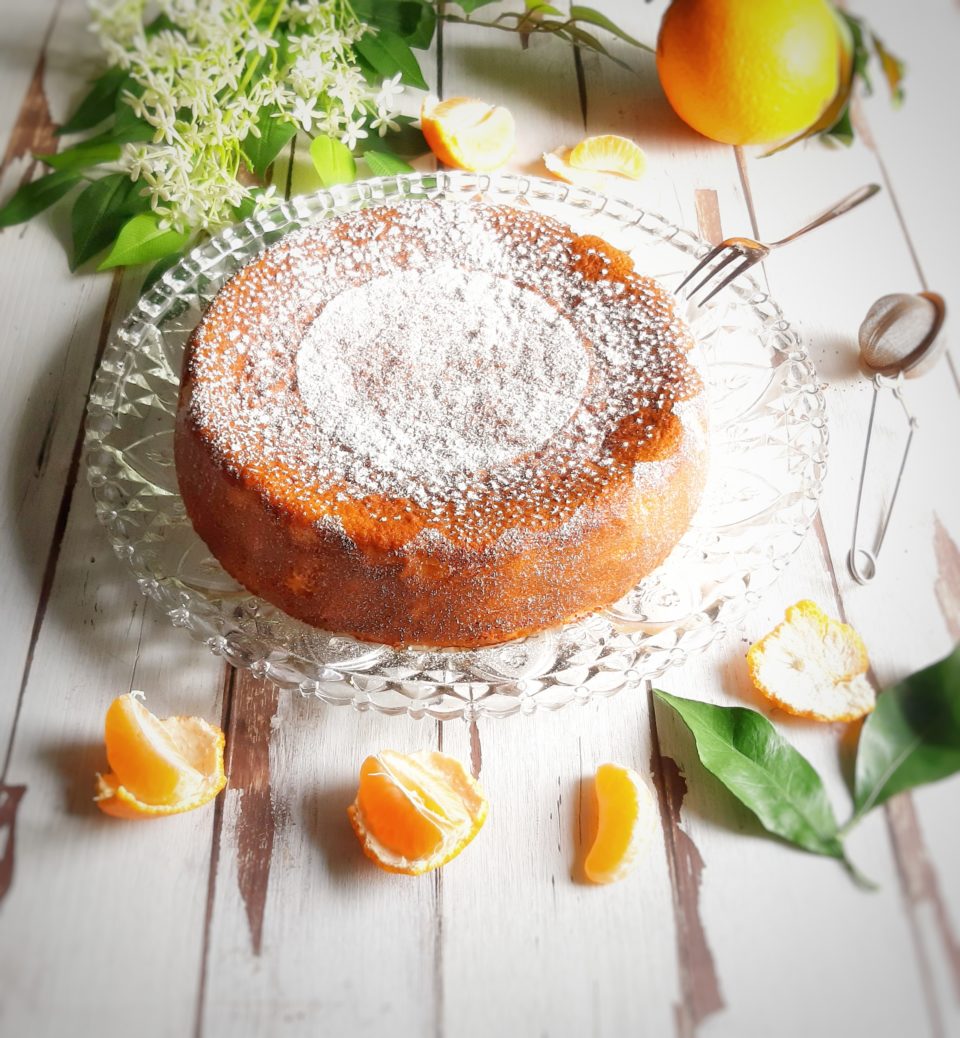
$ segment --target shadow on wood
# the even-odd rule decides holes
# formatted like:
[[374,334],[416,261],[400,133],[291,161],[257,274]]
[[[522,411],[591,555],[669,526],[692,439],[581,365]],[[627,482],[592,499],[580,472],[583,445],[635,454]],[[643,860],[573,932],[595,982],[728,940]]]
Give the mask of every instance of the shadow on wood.
[[96,823],[106,825],[116,824],[114,820],[107,818],[97,807],[94,800],[94,782],[97,773],[109,771],[103,744],[99,744],[88,741],[75,741],[47,745],[41,752],[42,761],[56,774],[62,789],[64,811],[69,815],[87,818]]
[[570,874],[572,881],[579,884],[592,885],[584,870],[584,863],[596,836],[598,824],[598,809],[595,785],[595,774],[581,775],[579,780],[571,784],[570,796],[569,823],[574,834],[573,849],[574,858]]
[[346,811],[356,794],[355,786],[344,783],[317,789],[305,795],[302,814],[306,831],[322,853],[325,866],[331,876],[337,880],[343,880],[361,870],[372,873],[380,872],[365,857],[349,822]]

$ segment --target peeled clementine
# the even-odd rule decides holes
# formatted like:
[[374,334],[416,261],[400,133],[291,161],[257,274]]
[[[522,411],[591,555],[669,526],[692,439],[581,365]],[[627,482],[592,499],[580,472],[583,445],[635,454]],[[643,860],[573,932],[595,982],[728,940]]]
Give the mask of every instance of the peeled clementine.
[[676,113],[689,125],[706,136],[725,143],[736,145],[777,142],[812,125],[835,97],[840,86],[841,45],[836,18],[825,0],[673,0],[662,21],[657,44],[657,67],[663,89]]
[[785,621],[751,647],[746,656],[751,678],[758,691],[789,713],[827,722],[854,720],[874,710],[876,695],[868,676],[869,662],[866,647],[858,634],[851,626],[829,618],[813,601],[803,600],[788,608]]
[[203,805],[217,795],[226,783],[224,768],[224,735],[220,729],[197,717],[175,717],[159,719],[147,710],[136,692],[117,697],[108,709],[105,721],[105,744],[110,773],[97,776],[96,803],[103,812],[117,817],[132,818],[157,817],[184,812]]
[[487,815],[488,804],[479,786],[458,761],[435,751],[425,751],[406,755],[385,749],[362,763],[356,800],[348,809],[349,818],[366,855],[387,871],[418,875],[444,864],[460,853],[479,831]]
[[421,107],[421,128],[428,145],[439,160],[452,167],[472,171],[486,171],[493,170],[505,164],[513,152],[515,144],[515,126],[512,114],[505,108],[467,97],[458,97],[440,102],[436,97],[427,97]]

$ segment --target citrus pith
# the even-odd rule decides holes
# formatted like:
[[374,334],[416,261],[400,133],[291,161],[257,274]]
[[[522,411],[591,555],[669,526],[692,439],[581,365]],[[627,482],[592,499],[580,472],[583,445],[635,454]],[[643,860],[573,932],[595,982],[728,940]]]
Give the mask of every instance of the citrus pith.
[[826,722],[854,720],[873,710],[877,698],[868,677],[869,662],[865,645],[855,630],[847,624],[831,619],[813,601],[803,600],[787,609],[785,621],[750,648],[746,657],[751,678],[758,691],[787,712]]

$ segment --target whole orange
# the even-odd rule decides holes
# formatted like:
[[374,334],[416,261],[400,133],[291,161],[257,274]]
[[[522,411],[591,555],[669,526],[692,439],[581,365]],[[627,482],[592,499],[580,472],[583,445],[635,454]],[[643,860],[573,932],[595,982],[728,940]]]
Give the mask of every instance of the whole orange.
[[728,144],[764,144],[778,141],[809,127],[832,100],[839,87],[840,45],[836,17],[827,0],[673,0],[664,16],[659,33],[656,56],[659,76],[668,100],[681,119],[706,136]]

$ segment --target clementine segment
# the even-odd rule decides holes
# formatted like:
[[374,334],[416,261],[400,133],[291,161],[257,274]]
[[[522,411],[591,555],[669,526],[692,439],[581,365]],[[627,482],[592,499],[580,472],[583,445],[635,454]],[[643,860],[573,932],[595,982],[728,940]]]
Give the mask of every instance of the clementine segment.
[[157,817],[191,810],[210,801],[225,786],[223,731],[198,717],[173,717],[161,720],[147,710],[136,693],[118,696],[108,709],[105,721],[105,744],[110,773],[98,776],[95,799],[102,812],[118,817],[135,818]]
[[515,126],[512,114],[505,108],[491,105],[473,98],[459,97],[440,102],[436,97],[428,97],[421,107],[421,128],[428,145],[438,159],[449,166],[469,171],[488,171],[496,169],[505,164],[513,153],[515,142]]
[[616,135],[608,134],[585,138],[571,150],[568,161],[571,166],[580,169],[611,173],[633,179],[639,179],[645,171],[646,161],[644,154],[640,147],[630,139]]
[[444,864],[460,853],[482,827],[489,806],[479,786],[458,761],[435,751],[425,751],[408,755],[385,749],[375,756],[368,757],[361,766],[357,797],[348,810],[348,816],[366,854],[384,870],[418,875]]
[[606,762],[598,767],[595,778],[595,790],[598,812],[598,827],[596,836],[584,863],[584,872],[592,883],[605,884],[622,879],[630,872],[655,831],[656,809],[654,798],[646,782],[633,769]]
[[543,155],[543,162],[550,173],[570,183],[601,192],[618,190],[625,180],[638,180],[646,169],[646,159],[642,150],[631,140],[615,135],[602,135],[586,138],[572,148],[561,147]]

